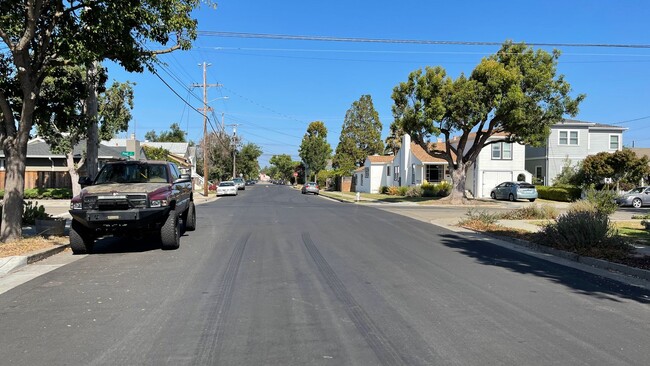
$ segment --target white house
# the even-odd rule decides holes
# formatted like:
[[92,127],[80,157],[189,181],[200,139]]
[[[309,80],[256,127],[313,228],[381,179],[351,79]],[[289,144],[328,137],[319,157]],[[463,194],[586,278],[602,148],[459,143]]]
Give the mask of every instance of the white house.
[[[497,185],[503,182],[510,181],[519,181],[532,182],[532,174],[525,169],[525,156],[526,150],[524,145],[518,143],[508,142],[495,142],[483,148],[479,154],[474,164],[468,171],[466,181],[465,189],[471,193],[474,197],[481,198],[485,198],[490,197],[491,190]],[[505,134],[497,133],[488,138],[487,142],[503,139]],[[472,144],[475,134],[470,134],[468,141],[468,146]]]
[[552,126],[551,132],[544,147],[526,147],[526,161],[525,166],[528,171],[532,172],[537,179],[543,181],[545,185],[551,185],[566,164],[574,166],[590,155],[594,155],[600,152],[614,152],[623,148],[623,132],[627,129],[619,126],[573,120],[565,120]]
[[[442,181],[451,181],[447,162],[443,159],[431,156],[418,144],[412,143],[409,135],[405,134],[402,140],[402,149],[394,156],[369,156],[363,166],[354,172],[355,190],[361,192],[378,193],[381,186],[415,186],[420,185],[425,181],[432,183],[438,183]],[[490,145],[482,150],[475,163],[468,172],[466,187],[475,197],[489,197],[492,188],[503,181],[514,181],[519,180],[531,182],[533,175],[524,169],[525,157],[525,147],[521,144],[500,142]],[[503,134],[489,138],[493,140],[503,138]],[[437,148],[442,149],[443,145]]]

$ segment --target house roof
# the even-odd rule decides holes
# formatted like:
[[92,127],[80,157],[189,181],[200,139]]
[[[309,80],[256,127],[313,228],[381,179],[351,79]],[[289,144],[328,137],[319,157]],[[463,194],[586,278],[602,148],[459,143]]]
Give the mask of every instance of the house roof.
[[[65,158],[65,154],[56,154],[51,151],[51,146],[39,137],[28,142],[27,147],[27,158]],[[120,153],[126,149],[124,148],[105,146],[100,144],[98,150],[98,157],[105,159],[121,159],[125,158]],[[80,156],[85,150],[86,143],[84,139],[76,145],[73,152],[75,156]],[[0,149],[0,157],[4,157],[4,152]]]
[[372,156],[368,156],[368,160],[372,163],[382,164],[391,163],[395,157],[391,155],[390,156],[370,155]]
[[627,130],[627,128],[619,126],[600,123],[583,121],[570,119],[564,119],[564,120],[552,126],[553,127],[577,126],[581,126],[598,129],[613,129],[622,131]]
[[[148,146],[156,148],[164,148],[172,154],[187,157],[190,152],[189,142],[153,142],[145,141],[140,143],[141,146]],[[121,147],[126,146],[127,139],[115,138],[110,140],[101,142],[102,145],[112,146],[117,147]]]
[[[411,151],[414,156],[423,163],[447,163],[447,161],[443,159],[432,156],[428,153],[418,144],[411,142]],[[437,147],[439,143],[434,143],[436,144],[431,144],[432,147],[435,146]]]

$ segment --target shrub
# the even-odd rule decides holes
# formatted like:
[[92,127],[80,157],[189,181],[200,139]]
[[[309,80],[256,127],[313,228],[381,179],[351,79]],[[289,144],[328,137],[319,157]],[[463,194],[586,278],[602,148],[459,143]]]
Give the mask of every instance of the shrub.
[[409,187],[405,186],[402,186],[398,188],[398,195],[401,196],[406,196],[406,195],[408,191]]
[[594,212],[594,213],[598,211],[594,203],[584,199],[582,199],[574,202],[570,204],[567,210],[567,212],[572,212],[570,213],[579,212]]
[[451,194],[452,186],[448,181],[443,181],[438,184],[437,185],[438,191],[437,195],[440,197],[445,197]]
[[389,188],[388,186],[387,194],[390,195],[399,195],[399,187],[394,186],[390,186]]
[[35,224],[36,219],[46,219],[52,216],[46,213],[43,205],[38,206],[38,202],[26,201],[28,202],[24,202],[24,208],[22,218],[22,224],[24,225],[26,224],[31,225]]
[[484,210],[476,210],[470,208],[466,213],[467,219],[461,220],[460,223],[461,225],[473,222],[479,222],[485,226],[495,224],[499,218],[498,214],[489,213]]
[[316,177],[316,180],[317,184],[322,188],[320,189],[325,189],[327,185],[327,179],[330,178],[332,172],[326,170],[322,170],[320,171],[319,171]]
[[627,257],[633,250],[632,246],[619,236],[616,230],[610,221],[608,216],[600,212],[577,211],[567,213],[557,218],[556,223],[548,225],[537,235],[535,240],[541,244],[587,256],[609,259],[619,259]]
[[500,217],[504,219],[515,220],[546,220],[553,219],[557,218],[559,214],[557,208],[547,205],[541,205],[533,204],[531,205],[514,210],[501,214]]
[[425,182],[420,186],[422,189],[422,196],[425,197],[436,197],[438,193],[438,187],[434,184],[426,182]]
[[581,194],[581,189],[577,187],[571,186],[559,186],[555,187],[541,186],[537,186],[538,198],[543,199],[551,200],[553,201],[570,202],[574,201],[580,198]]
[[[32,199],[68,199],[72,198],[72,190],[69,188],[33,188],[29,189],[24,190],[23,198],[31,200]],[[0,190],[0,198],[4,198],[4,190]]]
[[388,194],[389,188],[388,186],[381,186],[379,190],[380,193],[383,194]]
[[421,187],[417,186],[412,186],[414,187],[409,187],[405,195],[405,196],[410,197],[422,197],[423,191]]
[[598,191],[592,188],[589,188],[586,193],[586,200],[593,204],[597,211],[607,215],[609,215],[615,212],[618,206],[615,202],[617,196],[615,192],[608,190],[604,190]]

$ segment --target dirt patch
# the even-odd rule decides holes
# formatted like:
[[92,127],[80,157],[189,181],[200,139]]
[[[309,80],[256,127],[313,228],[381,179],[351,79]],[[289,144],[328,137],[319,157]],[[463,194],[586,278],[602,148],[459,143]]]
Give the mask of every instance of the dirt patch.
[[66,236],[52,236],[47,238],[39,236],[24,238],[19,240],[0,244],[0,258],[4,257],[26,255],[33,252],[52,248],[56,246],[69,244],[69,238]]

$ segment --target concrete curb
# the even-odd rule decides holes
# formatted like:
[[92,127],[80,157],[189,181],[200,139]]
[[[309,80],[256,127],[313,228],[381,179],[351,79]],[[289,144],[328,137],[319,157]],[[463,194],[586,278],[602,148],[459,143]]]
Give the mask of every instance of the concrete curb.
[[21,256],[13,256],[4,258],[0,258],[0,277],[13,271],[33,263],[47,258],[63,251],[70,246],[68,244],[64,244],[37,251]]
[[[549,255],[585,265],[605,271],[610,272],[615,272],[623,275],[627,277],[640,279],[648,282],[650,288],[650,270],[646,270],[632,267],[617,263],[599,259],[579,255],[575,253],[565,251],[533,243],[520,239],[496,235],[466,228],[462,231],[456,230],[452,227],[432,222],[433,225],[441,226],[453,231],[462,233],[463,231],[486,236],[490,238],[514,244],[518,246],[535,252]],[[618,278],[611,278],[615,280],[620,281]]]

